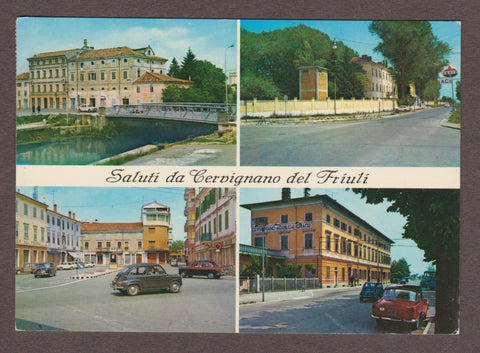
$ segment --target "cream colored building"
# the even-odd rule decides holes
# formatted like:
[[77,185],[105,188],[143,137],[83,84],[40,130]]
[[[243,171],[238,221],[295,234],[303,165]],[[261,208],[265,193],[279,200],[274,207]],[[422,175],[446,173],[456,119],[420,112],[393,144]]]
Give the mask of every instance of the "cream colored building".
[[179,79],[168,76],[164,74],[147,71],[134,81],[135,91],[133,101],[129,103],[138,105],[148,103],[158,103],[163,101],[163,90],[169,85],[175,85],[181,88],[187,88],[194,82],[192,81]]
[[364,92],[365,98],[378,99],[390,99],[397,96],[396,84],[392,76],[391,70],[386,67],[383,63],[379,62],[377,63],[372,60],[371,56],[363,55],[360,57],[356,57],[352,58],[352,62],[355,62],[361,65],[369,81],[368,89]]
[[47,205],[34,199],[20,193],[16,191],[15,208],[16,219],[15,228],[15,267],[22,267],[26,263],[38,263],[47,261],[47,248],[46,223]]
[[17,109],[29,109],[30,103],[29,105],[30,92],[29,73],[28,72],[17,75],[16,80],[16,103]]

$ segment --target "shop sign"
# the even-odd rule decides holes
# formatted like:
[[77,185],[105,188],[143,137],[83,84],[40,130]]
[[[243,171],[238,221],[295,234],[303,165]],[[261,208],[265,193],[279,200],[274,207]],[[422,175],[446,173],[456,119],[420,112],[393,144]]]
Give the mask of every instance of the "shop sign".
[[298,229],[307,229],[311,228],[311,223],[307,222],[296,222],[298,223],[276,224],[270,224],[263,227],[259,226],[255,227],[252,227],[252,232],[254,233],[259,232],[280,231],[288,231]]

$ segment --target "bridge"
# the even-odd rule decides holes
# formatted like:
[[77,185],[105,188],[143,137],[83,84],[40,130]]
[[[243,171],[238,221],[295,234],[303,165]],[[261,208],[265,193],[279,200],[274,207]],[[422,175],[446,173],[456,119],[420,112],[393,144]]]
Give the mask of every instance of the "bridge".
[[168,120],[199,123],[216,124],[235,120],[236,112],[236,105],[231,104],[203,103],[148,103],[150,104],[130,105],[117,105],[110,108],[105,108],[105,117],[131,118],[148,119]]

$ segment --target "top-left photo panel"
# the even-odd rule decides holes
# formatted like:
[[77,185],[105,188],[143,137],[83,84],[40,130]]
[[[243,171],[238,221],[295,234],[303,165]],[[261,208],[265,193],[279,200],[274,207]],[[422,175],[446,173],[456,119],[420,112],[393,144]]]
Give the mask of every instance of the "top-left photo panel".
[[164,165],[187,166],[236,166],[237,60],[237,20],[186,19],[66,18],[26,17],[17,19],[16,86],[16,123],[17,141],[16,160],[18,165]]

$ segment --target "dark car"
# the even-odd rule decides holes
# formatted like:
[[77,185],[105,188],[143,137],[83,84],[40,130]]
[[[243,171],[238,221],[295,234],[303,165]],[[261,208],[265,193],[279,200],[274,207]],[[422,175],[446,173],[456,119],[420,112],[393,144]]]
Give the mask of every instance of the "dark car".
[[382,283],[372,282],[366,282],[365,284],[364,282],[362,289],[360,293],[360,301],[364,301],[367,300],[372,301],[376,301],[382,297],[383,293],[383,287]]
[[226,271],[225,267],[217,265],[215,262],[206,260],[200,260],[196,261],[189,265],[180,267],[179,270],[179,274],[183,277],[201,276],[205,276],[210,279],[218,279],[222,276],[224,276]]
[[37,265],[35,269],[32,273],[33,273],[35,278],[39,277],[43,277],[47,276],[51,277],[56,275],[56,268],[54,264],[49,262],[45,262]]
[[426,317],[429,304],[428,299],[424,298],[421,287],[412,285],[390,285],[385,288],[382,298],[372,305],[372,318],[376,319],[377,325],[381,325],[385,321],[393,321],[410,324],[414,329],[418,329],[422,320]]
[[127,266],[118,273],[111,283],[111,287],[115,290],[118,290],[131,296],[135,296],[141,291],[149,291],[168,290],[173,293],[179,292],[182,284],[182,279],[180,275],[176,274],[168,274],[160,264],[141,263]]

